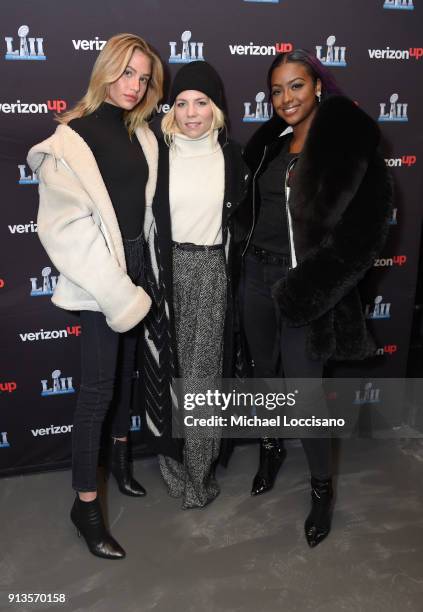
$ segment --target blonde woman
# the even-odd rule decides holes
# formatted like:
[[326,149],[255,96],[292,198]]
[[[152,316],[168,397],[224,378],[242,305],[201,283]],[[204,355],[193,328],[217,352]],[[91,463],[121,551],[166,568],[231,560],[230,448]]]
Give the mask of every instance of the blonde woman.
[[[86,94],[74,108],[60,118],[60,124],[51,137],[31,149],[27,160],[40,179],[40,204],[38,218],[38,235],[60,276],[52,301],[59,307],[80,312],[82,329],[82,351],[81,386],[74,417],[72,465],[73,488],[77,493],[70,518],[94,555],[109,559],[123,558],[126,553],[106,529],[97,495],[96,473],[102,425],[107,415],[111,420],[112,448],[111,469],[122,493],[133,496],[145,496],[145,490],[131,475],[128,462],[128,434],[132,376],[137,336],[132,330],[147,315],[151,302],[143,287],[143,224],[145,207],[151,204],[155,189],[157,170],[157,141],[145,122],[162,96],[163,71],[160,60],[143,39],[131,34],[119,34],[109,39],[95,62]],[[113,413],[109,411],[113,397],[116,401]]]
[[[159,264],[169,306],[171,335],[177,362],[176,375],[184,380],[184,391],[194,393],[203,392],[223,375],[230,376],[233,359],[232,331],[233,325],[232,293],[230,284],[232,216],[242,198],[247,176],[239,147],[227,139],[223,109],[223,93],[221,81],[215,70],[208,63],[200,61],[185,65],[177,74],[173,83],[170,99],[171,109],[162,121],[163,140],[159,144],[158,186],[153,205],[159,248]],[[186,429],[183,454],[179,461],[176,454],[163,450],[159,460],[162,475],[172,496],[182,498],[183,508],[201,507],[212,501],[219,493],[219,487],[214,476],[214,468],[219,454],[220,442],[218,433],[205,437],[194,429]]]

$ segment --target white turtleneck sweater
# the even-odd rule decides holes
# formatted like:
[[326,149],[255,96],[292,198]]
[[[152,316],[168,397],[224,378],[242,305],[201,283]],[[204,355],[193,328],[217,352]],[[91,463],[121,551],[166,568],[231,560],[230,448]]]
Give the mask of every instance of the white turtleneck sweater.
[[218,131],[214,130],[213,134],[209,132],[197,139],[192,139],[180,134],[175,134],[174,141],[170,148],[169,157],[170,172],[169,183],[169,191],[172,238],[175,242],[190,243],[209,246],[222,243],[222,210],[224,194],[224,160],[222,151],[217,139]]

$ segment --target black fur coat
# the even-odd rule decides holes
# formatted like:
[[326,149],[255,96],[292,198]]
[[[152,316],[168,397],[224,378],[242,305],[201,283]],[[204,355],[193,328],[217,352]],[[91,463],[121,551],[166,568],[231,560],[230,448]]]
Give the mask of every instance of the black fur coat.
[[[392,185],[383,159],[378,152],[379,132],[377,124],[350,100],[341,96],[332,96],[321,103],[314,118],[303,150],[295,167],[289,204],[292,220],[294,242],[298,266],[288,271],[287,279],[277,282],[273,288],[273,294],[285,324],[296,327],[309,324],[308,351],[312,359],[358,360],[371,356],[376,347],[367,329],[357,285],[380,253],[387,235],[392,203]],[[245,238],[251,231],[258,212],[252,210],[252,193],[256,190],[257,170],[265,152],[282,139],[278,136],[287,126],[280,118],[274,117],[255,133],[246,148],[244,159],[255,177],[239,218],[238,235]]]

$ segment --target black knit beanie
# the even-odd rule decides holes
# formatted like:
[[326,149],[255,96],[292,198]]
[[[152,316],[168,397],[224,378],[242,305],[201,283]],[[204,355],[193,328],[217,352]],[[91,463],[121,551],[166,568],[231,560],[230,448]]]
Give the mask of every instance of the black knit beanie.
[[221,80],[218,74],[210,64],[204,61],[195,61],[184,65],[178,72],[175,77],[171,89],[169,103],[172,107],[177,96],[182,92],[186,90],[195,90],[206,94],[221,110],[223,106],[223,89]]

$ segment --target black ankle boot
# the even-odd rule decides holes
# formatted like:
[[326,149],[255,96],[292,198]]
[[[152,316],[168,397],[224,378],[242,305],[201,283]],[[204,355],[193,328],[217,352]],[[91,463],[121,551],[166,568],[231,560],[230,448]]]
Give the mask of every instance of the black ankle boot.
[[311,490],[312,504],[311,511],[305,522],[305,536],[310,547],[315,547],[329,534],[331,525],[332,504],[333,492],[331,479],[325,480],[318,480],[312,477],[311,482],[312,492]]
[[138,497],[146,495],[146,490],[132,477],[130,465],[128,457],[128,442],[115,439],[112,439],[111,452],[110,470],[116,479],[120,491],[124,494],[129,496]]
[[118,544],[106,529],[103,518],[98,498],[92,501],[88,502],[81,501],[77,495],[70,514],[73,523],[77,529],[78,536],[83,536],[91,553],[96,556],[108,559],[119,559],[124,558],[126,554],[122,547]]
[[262,438],[260,441],[260,461],[258,471],[254,478],[251,493],[252,497],[264,493],[273,488],[274,483],[282,463],[286,456],[286,452],[282,446],[281,446],[278,438]]

